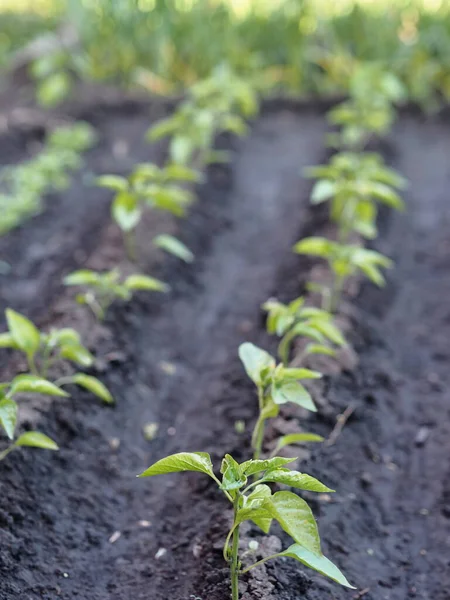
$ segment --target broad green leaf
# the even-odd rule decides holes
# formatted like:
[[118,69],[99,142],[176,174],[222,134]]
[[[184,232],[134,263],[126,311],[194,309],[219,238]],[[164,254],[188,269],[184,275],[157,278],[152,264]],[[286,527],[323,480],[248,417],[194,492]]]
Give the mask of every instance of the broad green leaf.
[[210,476],[213,476],[213,468],[210,456],[208,453],[200,452],[194,452],[190,453],[186,452],[182,452],[167,457],[160,460],[155,463],[137,477],[145,477],[177,472],[192,471],[204,473]]
[[328,258],[331,254],[333,245],[330,241],[325,238],[319,237],[310,237],[302,240],[295,244],[293,248],[294,252],[301,254],[316,256],[324,258]]
[[52,330],[49,335],[49,342],[52,346],[56,344],[68,344],[81,345],[81,338],[79,333],[75,330],[71,328],[60,328],[62,329]]
[[48,76],[39,83],[37,90],[37,98],[40,105],[47,107],[55,106],[60,103],[69,93],[72,86],[71,80],[68,74],[63,71],[57,71]]
[[40,332],[32,322],[27,318],[11,309],[7,308],[5,312],[9,331],[14,341],[20,349],[27,354],[32,355],[37,351],[40,345]]
[[24,374],[15,377],[11,383],[11,386],[9,394],[12,395],[19,393],[36,393],[61,397],[68,397],[69,394],[51,382],[41,377],[28,374]]
[[259,460],[250,460],[246,461],[240,465],[240,470],[248,476],[250,476],[256,473],[266,471],[278,469],[296,460],[296,458],[276,457],[272,457],[274,458]]
[[287,485],[299,489],[321,493],[332,492],[334,491],[323,484],[315,478],[307,474],[289,470],[290,469],[276,469],[278,470],[271,471],[265,474],[261,481],[262,482],[272,482]]
[[140,220],[141,216],[141,210],[135,197],[131,194],[125,191],[123,192],[119,192],[114,199],[112,205],[112,216],[121,229],[126,232],[130,231],[136,227]]
[[5,332],[0,334],[0,348],[12,348],[17,349],[18,345],[14,340],[12,336],[9,332]]
[[385,285],[385,279],[384,277],[377,267],[372,264],[368,263],[363,263],[358,266],[364,274],[375,284],[381,287]]
[[194,149],[193,143],[189,137],[181,135],[177,135],[172,138],[170,146],[170,152],[171,156],[175,163],[180,163],[178,164],[184,165],[188,163]]
[[14,432],[17,420],[17,414],[18,408],[16,402],[9,398],[3,398],[0,402],[0,423],[5,431],[9,439],[12,440],[14,436]]
[[65,277],[63,281],[65,285],[94,285],[99,282],[99,278],[101,274],[90,270],[77,270]]
[[62,358],[72,361],[76,363],[81,366],[88,367],[92,365],[94,361],[94,357],[85,347],[80,344],[74,344],[68,343],[61,346],[60,354]]
[[36,431],[30,431],[23,434],[18,438],[14,444],[16,446],[26,446],[39,448],[53,450],[57,450],[59,449],[56,443],[50,438],[44,434]]
[[188,263],[193,262],[194,258],[194,254],[190,251],[188,247],[179,240],[171,235],[166,234],[162,234],[157,236],[153,240],[153,244],[158,247]]
[[275,360],[271,355],[251,343],[246,342],[240,345],[239,350],[239,356],[250,379],[257,385],[261,384],[261,371],[266,368],[271,369],[275,367]]
[[327,200],[333,196],[335,192],[335,185],[332,181],[325,179],[319,181],[314,185],[311,196],[311,204],[318,204],[323,202]]
[[310,442],[323,442],[324,438],[320,435],[309,433],[296,433],[294,434],[288,434],[278,439],[276,448],[274,452],[276,453],[284,447],[290,445],[294,445],[299,443]]
[[72,382],[86,389],[94,394],[106,403],[111,404],[115,402],[111,394],[104,384],[96,378],[82,373],[78,373],[71,377]]
[[267,509],[262,506],[262,503],[258,503],[254,506],[246,506],[239,510],[236,516],[235,524],[240,524],[245,521],[251,520],[266,533],[268,533],[270,528],[271,523],[273,519],[271,513]]
[[351,589],[357,589],[350,584],[342,572],[328,559],[322,554],[318,554],[311,552],[301,545],[299,544],[293,544],[286,550],[277,555],[292,558],[300,562],[306,566],[314,570],[340,584]]
[[139,275],[135,274],[127,277],[124,283],[125,287],[130,290],[144,290],[149,291],[168,292],[170,288],[167,284],[155,278],[143,275]]
[[317,525],[311,510],[306,502],[294,493],[286,491],[276,492],[271,498],[266,499],[261,506],[279,523],[283,530],[291,536],[296,542],[316,555],[321,555],[320,540]]
[[98,186],[110,189],[117,191],[125,191],[128,187],[128,182],[126,178],[120,176],[114,175],[105,175],[97,177],[96,182]]
[[222,482],[220,486],[220,489],[228,491],[239,489],[245,485],[247,481],[247,477],[241,470],[239,465],[230,455],[226,455],[222,463],[221,473],[223,473]]
[[279,405],[290,402],[298,405],[312,412],[317,412],[317,409],[308,391],[299,383],[290,381],[285,383],[277,384],[272,386],[272,397],[275,403]]

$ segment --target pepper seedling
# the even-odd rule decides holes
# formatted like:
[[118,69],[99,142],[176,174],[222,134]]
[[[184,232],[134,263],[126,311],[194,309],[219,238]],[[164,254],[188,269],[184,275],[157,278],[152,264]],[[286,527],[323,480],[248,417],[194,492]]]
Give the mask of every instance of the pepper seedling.
[[[239,348],[239,356],[249,377],[257,387],[259,414],[252,435],[252,446],[255,460],[261,458],[266,421],[277,416],[279,412],[279,407],[287,403],[293,403],[313,412],[317,410],[310,394],[300,381],[305,380],[317,379],[322,377],[321,373],[305,368],[287,368],[281,363],[277,365],[275,360],[270,354],[251,343],[245,342]],[[299,437],[287,443],[307,441],[323,441],[320,437],[313,434],[295,434],[299,436],[308,436],[309,439]],[[284,443],[280,444],[280,439],[277,446],[277,451],[288,444]]]
[[397,210],[404,210],[404,204],[396,189],[405,189],[406,181],[398,174],[384,165],[381,157],[374,153],[364,153],[342,152],[334,156],[328,165],[321,165],[307,168],[304,176],[318,179],[312,190],[311,199],[312,204],[319,204],[327,201],[330,202],[330,219],[338,225],[339,235],[339,241],[346,243],[353,230],[366,238],[372,239],[376,237],[377,233],[376,223],[378,203],[384,204]]
[[182,217],[195,198],[194,194],[180,184],[197,183],[203,180],[201,174],[194,170],[182,165],[174,164],[161,168],[151,163],[139,164],[127,178],[116,175],[105,175],[97,178],[97,185],[116,191],[111,206],[111,212],[113,219],[122,231],[128,256],[132,260],[136,260],[135,241],[135,230],[141,219],[144,207],[146,207],[168,212],[178,217]]
[[64,278],[63,283],[68,286],[81,286],[87,288],[87,292],[77,295],[76,299],[78,303],[88,305],[96,317],[100,321],[104,319],[109,308],[113,302],[117,299],[127,302],[131,300],[134,292],[139,291],[145,291],[168,292],[170,288],[167,284],[155,278],[138,274],[131,275],[120,281],[120,272],[116,269],[106,272],[99,272],[85,269],[75,271]]
[[18,405],[16,399],[17,395],[24,393],[41,394],[60,397],[68,397],[67,393],[52,382],[38,376],[26,374],[17,376],[10,382],[0,384],[0,424],[9,440],[12,442],[7,448],[0,452],[0,461],[4,459],[10,452],[20,447],[25,446],[54,450],[58,450],[58,446],[51,438],[37,431],[31,431],[23,433],[14,441],[18,415]]
[[188,97],[171,116],[156,123],[147,133],[147,139],[153,142],[171,135],[169,150],[171,158],[176,163],[185,165],[197,162],[200,166],[213,162],[224,162],[228,160],[228,153],[213,150],[215,136],[223,132],[230,132],[240,136],[247,132],[247,125],[241,115],[248,117],[255,115],[258,110],[258,101],[255,86],[246,79],[239,77],[226,65],[221,65],[212,72],[211,76],[191,86]]
[[[9,348],[21,351],[25,354],[30,374],[22,377],[36,377],[46,380],[49,372],[54,364],[61,361],[67,360],[83,367],[90,367],[94,361],[94,357],[82,344],[79,334],[72,328],[53,329],[48,333],[44,333],[38,330],[31,320],[11,309],[6,309],[5,313],[8,327],[8,332],[0,334],[0,348]],[[114,402],[112,395],[103,383],[96,378],[83,373],[76,373],[69,376],[62,377],[54,381],[52,385],[59,387],[63,385],[75,384],[89,391],[106,403],[110,404]],[[59,395],[68,395],[64,393]]]
[[[188,471],[204,473],[213,479],[233,507],[233,522],[226,538],[223,550],[224,559],[228,562],[230,570],[232,600],[239,600],[239,576],[270,560],[283,557],[291,558],[348,588],[355,589],[348,581],[344,574],[327,558],[322,554],[318,528],[312,512],[306,501],[291,491],[280,491],[273,493],[268,483],[284,484],[296,489],[322,493],[332,493],[331,489],[312,476],[288,469],[284,466],[294,459],[275,457],[265,460],[249,460],[239,464],[228,453],[221,462],[221,480],[215,475],[209,453],[200,452],[183,452],[169,456],[158,461],[142,473],[139,477],[147,477],[169,473]],[[257,562],[244,567],[239,553],[240,525],[246,521],[252,521],[263,533],[268,534],[273,521],[277,522],[286,533],[293,539],[294,543],[284,551],[268,556]]]
[[284,365],[288,367],[291,345],[293,340],[298,337],[303,337],[310,340],[298,358],[299,363],[309,355],[318,354],[334,356],[336,352],[334,346],[341,347],[345,345],[345,338],[339,329],[333,322],[333,315],[322,309],[310,306],[305,306],[305,300],[302,296],[287,304],[284,304],[275,299],[271,299],[264,303],[262,307],[267,313],[266,327],[269,334],[275,334],[281,338],[278,350],[278,356]]
[[384,286],[385,280],[380,268],[389,268],[393,266],[393,262],[387,257],[375,251],[366,249],[355,245],[343,244],[320,237],[309,237],[298,242],[293,248],[294,252],[305,255],[319,257],[326,260],[333,275],[333,283],[331,288],[323,287],[321,291],[325,309],[333,314],[338,307],[346,280],[357,272],[361,272],[370,280],[378,286]]
[[405,96],[405,91],[399,79],[392,73],[384,69],[380,64],[365,62],[357,66],[349,81],[349,92],[350,98],[329,111],[328,118],[331,123],[341,127],[341,132],[329,135],[330,146],[341,147],[360,151],[368,142],[372,135],[383,135],[390,129],[395,117],[394,103],[403,100]]

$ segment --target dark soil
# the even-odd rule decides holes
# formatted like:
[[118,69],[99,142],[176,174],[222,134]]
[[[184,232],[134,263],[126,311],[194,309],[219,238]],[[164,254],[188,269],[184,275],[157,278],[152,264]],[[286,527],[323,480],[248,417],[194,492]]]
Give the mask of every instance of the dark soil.
[[[168,298],[142,296],[125,307],[115,307],[108,321],[111,334],[97,348],[99,357],[113,349],[115,358],[100,362],[101,377],[117,397],[117,406],[108,409],[75,390],[72,399],[42,408],[37,426],[60,443],[60,453],[28,450],[14,453],[0,465],[0,599],[165,600],[223,600],[228,597],[228,579],[220,554],[229,516],[227,505],[206,477],[191,473],[142,481],[134,477],[160,456],[181,450],[209,450],[217,466],[223,453],[230,452],[238,459],[248,457],[247,436],[235,433],[235,420],[244,420],[249,430],[255,415],[255,396],[237,357],[237,346],[247,339],[274,350],[274,342],[265,335],[259,305],[273,294],[289,299],[301,291],[310,266],[289,251],[294,240],[318,230],[322,218],[308,206],[309,184],[300,178],[300,168],[322,161],[325,122],[318,108],[277,106],[267,108],[247,139],[236,143],[232,165],[210,169],[197,206],[178,231],[198,257],[192,268],[168,259],[158,270],[174,289]],[[243,599],[363,598],[367,600],[450,599],[450,406],[448,361],[450,357],[450,204],[450,122],[443,116],[426,122],[416,114],[404,114],[386,146],[390,163],[410,179],[407,213],[384,217],[378,247],[398,262],[385,290],[364,287],[352,311],[352,342],[360,354],[359,367],[328,380],[318,416],[308,421],[308,428],[328,437],[338,416],[350,405],[356,409],[333,446],[311,447],[301,468],[338,490],[334,496],[308,497],[318,519],[325,553],[341,567],[359,591],[347,591],[289,562],[278,561],[255,571],[242,584]],[[99,262],[108,252],[108,196],[100,197],[91,220],[95,191],[80,190],[81,176],[70,191],[49,201],[50,209],[0,242],[0,251],[14,268],[0,289],[1,307],[10,305],[47,324],[61,297],[60,275],[88,261]],[[128,166],[111,151],[116,137],[122,135],[131,149],[128,163],[154,156],[140,138],[149,121],[147,109],[127,106],[83,115],[98,124],[102,136],[101,149],[93,150],[89,171],[126,171]],[[150,421],[160,424],[155,441],[145,441],[141,427]],[[288,543],[276,529],[265,547]],[[29,254],[26,239],[35,240],[41,254]]]

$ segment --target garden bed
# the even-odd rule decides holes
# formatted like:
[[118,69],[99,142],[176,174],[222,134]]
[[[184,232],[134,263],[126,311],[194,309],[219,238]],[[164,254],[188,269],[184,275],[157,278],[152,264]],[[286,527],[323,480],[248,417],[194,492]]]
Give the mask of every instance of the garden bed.
[[[224,501],[202,475],[188,474],[143,481],[134,477],[156,459],[179,450],[210,451],[217,467],[225,451],[242,460],[251,452],[233,424],[242,419],[249,428],[256,415],[256,397],[237,356],[238,345],[247,339],[274,350],[275,342],[266,336],[259,306],[272,294],[288,300],[301,293],[311,263],[290,253],[293,242],[321,227],[321,214],[309,205],[310,184],[301,178],[301,168],[323,161],[326,124],[321,107],[276,103],[266,107],[246,140],[232,141],[233,159],[231,165],[210,167],[198,201],[187,221],[170,225],[197,256],[193,266],[180,265],[175,259],[162,261],[145,243],[149,230],[139,233],[145,249],[140,263],[171,284],[173,291],[167,297],[142,295],[125,307],[116,306],[102,328],[78,308],[62,319],[60,306],[71,306],[71,295],[60,286],[60,277],[85,264],[108,268],[112,257],[121,256],[120,239],[108,219],[108,192],[84,186],[92,173],[125,172],[137,161],[162,159],[165,148],[148,146],[141,138],[151,119],[165,110],[141,103],[121,103],[82,114],[98,128],[102,141],[87,159],[87,167],[68,192],[49,199],[47,211],[0,241],[1,258],[11,264],[13,270],[1,280],[0,305],[23,311],[42,325],[73,323],[87,340],[96,340],[97,369],[117,400],[117,406],[104,408],[84,393],[37,408],[39,428],[60,443],[59,453],[28,450],[16,452],[0,465],[0,597],[5,600],[76,599],[222,600],[228,596],[228,573],[220,553],[227,526]],[[325,552],[346,574],[359,591],[348,591],[289,562],[276,561],[243,578],[242,599],[352,598],[402,600],[409,598],[450,599],[450,406],[448,361],[450,357],[450,225],[449,191],[450,122],[447,114],[427,120],[412,111],[403,114],[384,148],[389,163],[409,179],[406,214],[388,214],[383,221],[377,247],[396,261],[396,267],[382,291],[365,286],[349,312],[353,328],[349,337],[361,356],[357,367],[328,380],[318,416],[309,419],[308,429],[329,437],[338,416],[350,406],[354,411],[334,444],[309,447],[301,467],[337,490],[337,494],[310,499],[322,535]],[[37,133],[34,128],[16,134],[13,125],[8,140],[17,146],[17,159]],[[160,425],[154,441],[145,440],[141,427],[150,421]]]

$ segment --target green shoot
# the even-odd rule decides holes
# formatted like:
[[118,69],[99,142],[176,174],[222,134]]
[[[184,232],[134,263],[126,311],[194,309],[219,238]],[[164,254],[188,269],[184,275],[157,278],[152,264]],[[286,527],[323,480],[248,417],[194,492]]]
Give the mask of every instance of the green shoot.
[[338,225],[339,235],[339,241],[346,243],[352,230],[366,238],[373,239],[377,234],[376,222],[377,216],[377,204],[380,203],[398,210],[403,210],[404,204],[401,198],[395,189],[403,189],[406,185],[405,180],[394,171],[384,166],[382,158],[378,155],[373,153],[361,153],[343,152],[334,156],[328,165],[323,165],[307,168],[306,176],[318,179],[313,188],[310,202],[317,204],[329,201],[331,220]]
[[284,304],[274,299],[269,300],[263,304],[263,309],[268,313],[267,320],[267,330],[269,334],[275,334],[281,338],[278,350],[278,356],[284,365],[288,367],[291,345],[293,340],[298,337],[306,338],[309,342],[302,351],[301,356],[297,358],[298,364],[310,355],[319,354],[331,356],[335,355],[335,346],[340,347],[345,345],[345,340],[340,330],[333,322],[333,315],[322,309],[305,305],[305,300],[302,296],[287,304]]
[[144,208],[146,207],[168,212],[178,217],[182,217],[195,198],[192,192],[186,189],[181,184],[200,182],[202,177],[198,172],[181,165],[173,164],[160,168],[152,163],[138,165],[128,178],[115,175],[103,175],[96,180],[98,185],[115,191],[111,209],[112,217],[122,231],[128,256],[130,260],[136,261],[135,238],[135,230],[141,219]]
[[[281,363],[277,365],[275,359],[265,351],[250,343],[244,343],[239,348],[239,355],[247,374],[257,387],[259,414],[252,435],[253,458],[257,460],[261,458],[263,445],[266,421],[277,416],[279,412],[279,407],[287,403],[293,403],[313,412],[317,410],[309,392],[299,381],[304,380],[317,379],[322,377],[321,373],[305,368],[287,368]],[[299,439],[295,442],[307,441]]]
[[384,286],[385,280],[380,268],[389,268],[394,265],[389,258],[375,251],[365,249],[355,245],[342,244],[320,237],[308,237],[295,244],[293,251],[300,254],[319,257],[325,259],[333,275],[333,282],[331,288],[323,287],[322,292],[324,309],[332,313],[336,312],[339,305],[346,280],[358,272],[362,272],[366,277],[378,286]]
[[[8,332],[0,334],[0,348],[10,348],[24,353],[28,364],[29,374],[23,375],[21,380],[22,386],[27,382],[35,382],[35,378],[42,380],[47,380],[48,375],[54,365],[67,360],[85,368],[92,366],[94,362],[94,357],[82,344],[79,334],[74,330],[69,328],[53,329],[48,333],[41,332],[28,318],[10,309],[6,309],[6,316],[8,327]],[[96,378],[80,372],[73,375],[61,377],[50,384],[58,388],[63,385],[75,384],[89,391],[98,397],[104,402],[110,404],[115,402],[108,389]],[[31,387],[30,389],[22,389],[18,391],[41,391]],[[49,393],[43,389],[41,393]],[[58,395],[66,395],[64,392]]]
[[[249,460],[239,464],[228,453],[222,460],[220,480],[214,473],[210,455],[203,452],[183,452],[163,458],[144,471],[139,477],[147,477],[169,473],[188,471],[204,473],[213,479],[233,507],[233,521],[225,541],[223,552],[224,558],[229,565],[231,584],[231,600],[239,600],[239,577],[254,568],[270,560],[281,557],[291,558],[346,587],[354,589],[340,570],[322,554],[318,528],[312,512],[307,503],[296,494],[290,491],[272,492],[269,483],[283,484],[296,489],[322,493],[332,493],[331,489],[310,475],[288,469],[284,466],[295,459],[276,457],[266,460]],[[294,543],[284,551],[269,556],[245,567],[239,554],[240,526],[244,521],[250,521],[266,534],[270,531],[272,522],[276,521],[287,534],[292,538]]]
[[59,449],[55,442],[43,434],[35,431],[26,432],[21,435],[14,441],[16,427],[18,416],[18,405],[16,400],[16,396],[23,393],[42,394],[59,397],[66,397],[69,395],[57,386],[49,381],[40,377],[32,375],[19,375],[10,382],[0,384],[0,425],[7,437],[12,443],[5,449],[0,452],[0,461],[4,459],[12,451],[22,446],[29,446],[54,450]]
[[86,304],[92,311],[98,320],[103,321],[108,310],[112,303],[117,299],[127,302],[131,300],[134,292],[143,290],[146,291],[169,292],[169,286],[163,282],[155,278],[138,274],[134,274],[127,277],[122,281],[119,271],[115,269],[108,272],[99,272],[85,269],[73,272],[64,278],[64,284],[68,286],[81,286],[87,288],[87,291],[77,296],[77,301],[81,304]]

